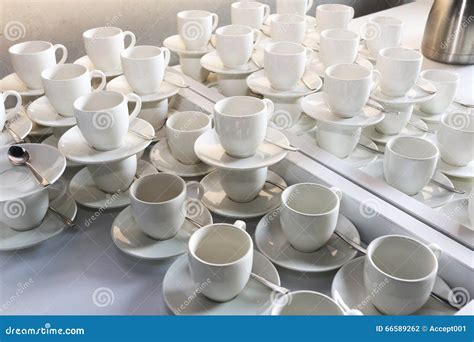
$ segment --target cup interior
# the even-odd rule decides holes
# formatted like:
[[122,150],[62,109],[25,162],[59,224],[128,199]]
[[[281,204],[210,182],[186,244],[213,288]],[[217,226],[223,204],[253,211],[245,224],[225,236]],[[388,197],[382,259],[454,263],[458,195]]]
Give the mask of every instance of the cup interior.
[[248,96],[234,96],[236,97],[231,97],[221,100],[215,105],[216,111],[223,115],[230,116],[239,117],[250,116],[258,114],[266,109],[264,102],[256,98]]
[[354,64],[335,64],[326,68],[325,73],[329,76],[335,79],[346,80],[358,80],[368,78],[371,76],[371,71],[364,67],[360,65]]
[[45,51],[52,47],[52,44],[48,42],[44,41],[28,41],[30,42],[25,42],[17,44],[14,45],[9,48],[9,52],[13,54],[33,54]]
[[95,112],[100,111],[109,110],[122,104],[126,100],[124,95],[120,93],[112,91],[101,91],[87,94],[75,100],[74,104],[74,108],[86,112]]
[[452,72],[444,70],[434,69],[429,69],[431,70],[426,70],[420,73],[420,76],[427,80],[432,81],[438,83],[457,83],[459,79],[459,77],[457,73]]
[[285,301],[285,305],[277,308],[277,314],[290,316],[297,315],[343,315],[343,311],[341,309],[332,299],[325,295],[317,292],[309,291],[296,291],[286,295],[289,299],[281,298]]
[[160,174],[155,174],[144,176],[140,178],[131,185],[130,192],[131,196],[137,201],[148,204],[154,204],[165,203],[172,200],[177,197],[185,191],[186,191],[186,186],[184,180],[175,175],[166,173],[158,173]]
[[84,66],[76,64],[59,64],[44,70],[41,74],[42,78],[52,81],[61,81],[70,80],[81,76],[87,73],[88,69]]
[[229,26],[224,26],[219,28],[216,30],[216,34],[222,36],[241,36],[246,35],[253,34],[253,30],[250,27],[242,25],[227,25]]
[[211,13],[207,11],[199,10],[186,10],[188,11],[183,11],[178,13],[177,16],[183,19],[200,19],[205,18],[211,15]]
[[406,62],[415,61],[421,61],[422,59],[422,55],[418,52],[410,49],[398,47],[388,47],[390,48],[385,48],[379,51],[379,54],[387,58],[392,59],[398,61],[408,61]]
[[334,28],[336,29],[328,29],[321,32],[321,36],[322,36],[328,39],[335,40],[346,40],[351,41],[357,39],[358,41],[359,37],[357,33],[350,30],[344,29]]
[[86,31],[83,33],[83,37],[88,38],[99,39],[103,39],[113,37],[123,32],[120,28],[108,26],[103,26],[105,27],[100,27],[91,29]]
[[321,185],[310,183],[301,183],[289,187],[285,189],[282,195],[282,203],[291,210],[300,214],[310,216],[315,216],[327,214],[338,207],[339,199],[337,195],[327,187]]
[[304,16],[295,14],[277,14],[272,17],[272,22],[278,23],[289,24],[306,23],[306,19]]
[[343,12],[350,11],[351,8],[348,6],[340,4],[322,4],[324,5],[319,5],[317,8],[318,11],[337,12]]
[[167,123],[168,127],[177,131],[191,132],[200,130],[204,128],[210,124],[210,120],[209,116],[201,112],[193,111],[187,111],[185,112],[181,112],[175,113],[168,118]]
[[236,8],[245,9],[255,9],[259,8],[263,6],[264,5],[258,2],[252,2],[242,1],[240,2],[236,2],[232,4],[232,7]]
[[133,59],[144,59],[156,57],[161,55],[162,53],[162,49],[158,47],[152,46],[136,46],[124,50],[121,55],[126,58]]
[[377,16],[369,19],[371,22],[376,23],[382,26],[402,26],[403,24],[404,23],[400,20],[396,18],[387,16]]
[[290,42],[276,42],[278,43],[273,43],[269,44],[265,47],[265,51],[268,53],[278,55],[287,55],[287,56],[303,54],[306,55],[306,51],[305,47],[299,44]]
[[452,129],[460,132],[469,133],[474,133],[474,115],[462,112],[453,112],[449,113],[442,117],[442,124]]
[[399,137],[393,139],[387,144],[387,148],[392,152],[400,156],[408,159],[412,159],[419,160],[436,158],[439,153],[438,149],[435,145],[428,141],[424,139],[412,137]]

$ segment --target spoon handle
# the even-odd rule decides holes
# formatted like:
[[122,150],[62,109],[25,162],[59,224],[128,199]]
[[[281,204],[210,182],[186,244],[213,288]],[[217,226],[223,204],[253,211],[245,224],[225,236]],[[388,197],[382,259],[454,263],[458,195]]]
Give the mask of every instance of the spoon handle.
[[349,245],[349,246],[363,254],[367,254],[367,250],[363,247],[357,243],[354,242],[348,238],[343,234],[340,233],[336,230],[335,229],[334,234]]
[[361,143],[358,143],[357,145],[371,152],[378,154],[383,154],[385,153],[381,151],[373,148]]
[[5,129],[9,132],[13,139],[14,139],[15,143],[22,143],[24,142],[23,139],[20,138],[16,132],[9,127],[9,125],[5,125]]
[[180,88],[188,88],[191,86],[189,85],[183,81],[182,83],[179,83],[175,81],[165,77],[164,81],[170,84]]
[[469,108],[474,108],[474,104],[470,104],[455,100],[452,102],[454,102],[464,107]]
[[275,142],[267,138],[265,138],[265,141],[278,147],[282,149],[290,151],[295,152],[299,151],[299,148],[287,145],[284,145],[277,142]]
[[56,215],[66,223],[71,228],[76,226],[77,224],[69,218],[61,213],[53,207],[51,206],[47,209]]
[[265,182],[279,188],[279,189],[284,190],[286,189],[286,186],[277,183],[269,180],[266,180]]
[[35,177],[43,187],[49,186],[50,184],[50,182],[39,173],[29,162],[25,162],[25,165],[28,167]]
[[146,134],[141,133],[131,129],[129,129],[129,132],[137,136],[146,140],[154,140],[155,138],[155,136],[153,136]]
[[269,288],[274,291],[284,295],[288,293],[289,291],[290,290],[286,288],[278,285],[252,272],[251,274],[251,278],[252,278],[258,282]]
[[462,190],[446,185],[432,178],[431,180],[430,178],[430,182],[446,190],[450,191],[454,193],[461,194],[465,194],[466,192]]

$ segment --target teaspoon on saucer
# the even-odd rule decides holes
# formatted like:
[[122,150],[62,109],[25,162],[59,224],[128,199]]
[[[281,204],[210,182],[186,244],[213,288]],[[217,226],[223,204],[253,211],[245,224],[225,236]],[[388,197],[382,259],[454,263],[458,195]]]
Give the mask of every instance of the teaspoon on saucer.
[[51,183],[39,173],[32,165],[29,161],[30,160],[30,156],[27,150],[21,146],[14,145],[9,148],[8,153],[8,158],[11,163],[16,166],[27,166],[32,173],[42,186],[46,187]]

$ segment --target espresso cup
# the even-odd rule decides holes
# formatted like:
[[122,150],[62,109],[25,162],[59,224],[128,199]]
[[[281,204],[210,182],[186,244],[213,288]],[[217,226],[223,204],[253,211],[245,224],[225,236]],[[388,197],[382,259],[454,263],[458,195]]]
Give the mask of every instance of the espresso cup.
[[319,33],[327,29],[339,28],[342,29],[347,29],[350,22],[354,16],[354,8],[346,5],[336,4],[325,4],[317,6],[316,11],[316,20],[317,24],[316,29]]
[[380,88],[383,93],[389,96],[396,97],[404,96],[414,85],[420,73],[423,57],[419,52],[410,49],[398,47],[389,47],[379,51],[376,64],[376,68],[381,74]]
[[353,127],[321,122],[319,122],[316,129],[316,138],[318,146],[342,159],[348,157],[355,149],[360,139],[362,128],[360,127]]
[[377,56],[379,51],[384,48],[391,47],[399,47],[401,42],[401,37],[403,25],[403,22],[397,18],[385,16],[376,16],[368,19],[367,23],[362,26],[361,33],[362,38],[364,39],[368,50],[373,56]]
[[272,41],[277,42],[285,41],[297,43],[302,44],[305,38],[306,32],[306,20],[305,16],[293,14],[277,14],[272,16],[270,26],[271,37]]
[[[46,69],[57,64],[63,64],[67,58],[67,50],[65,46],[61,44],[56,44],[54,45],[45,41],[30,41],[13,45],[8,50],[14,71],[29,89],[42,89],[43,85],[41,77],[41,72]],[[62,50],[62,56],[58,63],[56,61],[56,50]]]
[[245,287],[250,277],[253,263],[253,244],[252,239],[249,234],[245,231],[246,226],[244,221],[236,221],[233,225],[229,224],[221,223],[214,224],[203,227],[197,230],[191,235],[188,245],[188,256],[189,268],[193,281],[198,284],[207,284],[204,286],[199,286],[203,295],[216,302],[225,302],[230,300],[237,296]]
[[278,42],[267,44],[264,49],[264,68],[265,74],[269,81],[272,87],[278,90],[289,90],[295,87],[300,80],[304,75],[306,59],[306,49],[302,45],[290,42]]
[[332,112],[342,117],[352,117],[360,113],[367,102],[371,91],[378,86],[381,77],[379,72],[375,70],[371,71],[365,67],[355,64],[337,64],[329,67],[325,70],[324,87],[324,97]]
[[257,149],[263,142],[266,135],[268,123],[272,116],[274,108],[273,103],[267,99],[260,99],[248,96],[236,96],[223,99],[217,102],[214,107],[214,111],[215,129],[221,145],[228,155],[238,158],[245,158],[254,155]]
[[459,82],[459,76],[457,73],[445,70],[437,69],[428,69],[430,70],[425,70],[420,73],[420,78],[432,83],[436,89],[436,93],[433,98],[427,101],[420,103],[420,109],[425,113],[433,115],[440,114],[446,111],[455,98],[456,93]]
[[240,68],[248,62],[252,55],[255,46],[261,38],[262,33],[259,31],[243,25],[230,25],[221,27],[216,30],[216,51],[225,67],[233,69],[234,68]]
[[387,315],[408,315],[420,309],[427,301],[434,286],[438,269],[438,259],[441,253],[438,247],[432,245],[428,246],[412,238],[398,235],[386,235],[375,239],[369,244],[364,262],[364,284],[371,301],[378,310]]
[[[2,93],[0,91],[0,132],[4,130],[5,123],[8,119],[12,117],[17,113],[18,113],[21,108],[22,104],[22,99],[20,94],[15,91],[6,91]],[[12,96],[16,98],[16,102],[15,107],[12,108],[8,110],[8,114],[5,105],[5,104],[7,97]]]
[[106,26],[107,27],[102,27],[91,29],[83,33],[83,39],[87,55],[96,68],[104,72],[111,72],[121,70],[121,63],[120,56],[125,47],[125,38],[130,36],[130,43],[127,48],[133,47],[135,45],[136,39],[135,35],[129,31],[123,31],[119,28]]
[[313,5],[313,0],[276,0],[276,10],[277,14],[295,14],[304,16]]
[[401,136],[391,139],[386,145],[385,152],[383,161],[384,177],[388,184],[402,192],[410,196],[417,194],[423,187],[427,185],[434,174],[439,155],[439,150],[434,144],[424,139],[412,137]]
[[320,184],[308,183],[300,183],[288,187],[283,192],[281,196],[281,205],[280,220],[283,233],[294,248],[303,252],[313,252],[325,245],[333,234],[335,230],[337,223],[342,192],[336,188],[329,188]]
[[201,112],[193,111],[186,111],[184,112],[178,112],[171,115],[166,122],[167,139],[168,145],[173,156],[179,161],[184,164],[197,164],[201,161],[194,152],[194,144],[198,137],[208,130],[212,129],[212,125],[211,118],[207,115]]
[[[75,116],[77,120],[77,124],[85,140],[94,148],[98,150],[105,151],[116,149],[122,145],[126,138],[129,127],[129,122],[137,116],[141,108],[141,100],[139,96],[134,94],[124,95],[114,91],[100,91],[81,96],[74,103]],[[133,111],[129,116],[128,103],[129,101],[137,102]]]
[[266,182],[268,168],[265,167],[252,170],[238,171],[223,169],[218,169],[219,175],[220,183],[228,198],[236,202],[243,203],[249,202],[256,198]]
[[360,38],[358,34],[352,31],[345,29],[329,29],[321,32],[320,36],[319,57],[324,66],[328,67],[335,64],[351,64],[355,62],[357,56]]
[[385,115],[382,121],[381,121],[375,125],[375,130],[385,135],[395,135],[401,133],[404,128],[406,127],[412,116],[414,105],[412,104],[384,104],[384,109],[391,111],[398,112],[398,115],[390,114]]
[[212,33],[216,28],[218,24],[218,18],[217,14],[201,10],[188,10],[177,13],[177,18],[178,32],[187,50],[196,51],[202,51],[207,49]]
[[474,158],[474,115],[469,113],[460,112],[446,113],[442,118],[436,134],[442,160],[449,164],[456,166],[467,166]]
[[231,21],[233,25],[241,25],[248,26],[254,29],[260,30],[263,24],[269,15],[271,10],[269,5],[251,1],[241,1],[232,3],[231,8]]
[[93,70],[89,72],[85,66],[74,64],[59,64],[44,70],[41,74],[43,82],[45,93],[49,101],[58,113],[64,116],[74,116],[74,109],[73,105],[75,100],[83,95],[91,93],[92,89],[91,83],[92,79],[96,77],[101,79],[100,84],[93,91],[103,90],[106,84],[106,76],[100,70]]
[[128,189],[133,182],[137,169],[137,155],[131,155],[133,156],[117,161],[104,164],[92,164],[86,165],[96,186],[104,192],[111,194]]

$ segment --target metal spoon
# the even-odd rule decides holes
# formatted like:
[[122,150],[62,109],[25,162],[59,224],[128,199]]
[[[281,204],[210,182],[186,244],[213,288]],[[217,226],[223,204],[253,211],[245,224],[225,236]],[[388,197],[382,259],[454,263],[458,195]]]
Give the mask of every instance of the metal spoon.
[[56,215],[65,222],[68,226],[72,228],[78,225],[73,221],[69,218],[61,213],[56,209],[53,207],[49,206],[48,209],[48,210]]
[[190,86],[189,84],[185,83],[184,79],[182,83],[179,83],[175,81],[165,77],[164,80],[166,82],[172,85],[176,86],[180,88],[189,88]]
[[290,151],[295,152],[299,151],[299,148],[288,145],[281,144],[273,141],[267,138],[264,139],[264,140],[269,143],[274,145],[282,149]]
[[8,158],[11,163],[16,166],[22,166],[26,165],[30,170],[43,187],[47,187],[51,183],[39,173],[32,165],[29,161],[30,160],[30,156],[27,150],[21,146],[17,145],[14,145],[9,148],[8,153]]
[[464,103],[456,100],[452,101],[464,107],[469,108],[474,108],[474,104],[470,104]]

